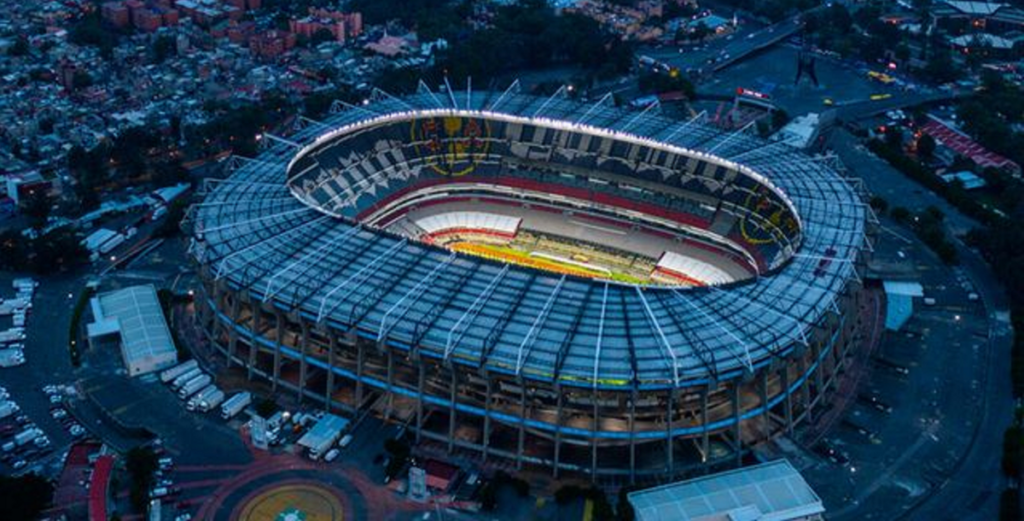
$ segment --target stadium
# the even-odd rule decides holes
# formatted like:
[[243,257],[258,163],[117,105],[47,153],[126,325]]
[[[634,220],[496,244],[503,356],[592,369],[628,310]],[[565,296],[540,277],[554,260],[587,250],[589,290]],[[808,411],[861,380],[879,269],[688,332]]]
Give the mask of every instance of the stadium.
[[752,446],[817,418],[859,339],[860,278],[869,250],[870,213],[863,196],[828,161],[745,133],[712,127],[699,117],[681,121],[645,111],[574,100],[562,89],[550,98],[523,94],[514,85],[503,91],[420,90],[415,94],[396,98],[380,91],[359,107],[338,102],[324,121],[300,120],[301,128],[288,138],[263,136],[264,150],[256,159],[241,160],[228,178],[208,183],[186,219],[204,290],[197,300],[200,323],[227,362],[299,399],[346,411],[367,411],[405,426],[423,446],[528,466],[600,476],[664,476],[738,461]]

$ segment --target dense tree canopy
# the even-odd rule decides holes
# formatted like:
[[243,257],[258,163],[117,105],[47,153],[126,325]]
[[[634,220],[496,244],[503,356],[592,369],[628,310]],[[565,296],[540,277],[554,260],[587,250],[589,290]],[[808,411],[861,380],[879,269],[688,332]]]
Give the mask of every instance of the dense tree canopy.
[[36,474],[32,473],[20,477],[0,476],[0,505],[3,505],[3,519],[10,521],[33,521],[39,518],[42,511],[50,504],[53,493],[53,485],[44,478]]
[[48,274],[64,269],[69,269],[88,261],[88,253],[80,244],[81,236],[69,228],[65,227],[51,232],[39,238],[31,239],[25,237],[15,230],[0,231],[0,269],[7,269],[19,271],[30,271],[40,274]]

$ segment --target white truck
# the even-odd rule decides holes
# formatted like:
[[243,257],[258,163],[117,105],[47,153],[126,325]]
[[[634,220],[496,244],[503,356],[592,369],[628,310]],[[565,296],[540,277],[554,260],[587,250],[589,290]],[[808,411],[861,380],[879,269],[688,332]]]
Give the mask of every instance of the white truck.
[[198,367],[196,367],[175,378],[172,382],[170,386],[173,390],[177,391],[179,389],[189,381],[203,373]]
[[25,298],[5,299],[0,305],[0,315],[11,315],[19,312],[23,313],[32,306],[31,301]]
[[25,339],[24,329],[16,327],[0,332],[0,344],[19,342]]
[[39,285],[39,283],[33,279],[29,278],[17,278],[12,281],[12,287],[17,290],[26,289],[33,289]]
[[163,383],[167,383],[172,381],[178,377],[193,369],[198,368],[198,364],[196,360],[193,359],[177,365],[161,372],[160,378]]
[[205,413],[210,411],[222,404],[225,398],[225,393],[219,389],[200,400],[195,409],[200,412]]
[[126,240],[125,236],[119,233],[118,233],[105,242],[100,246],[99,251],[102,254],[106,254],[110,252],[125,242]]
[[16,446],[20,447],[32,442],[37,438],[43,435],[43,433],[40,429],[33,427],[34,428],[29,428],[17,434],[14,438],[14,442]]
[[220,406],[221,414],[222,419],[227,420],[233,417],[239,413],[252,403],[252,394],[249,392],[241,392],[234,395]]
[[194,411],[201,401],[211,395],[219,389],[213,384],[209,384],[191,396],[186,403],[186,409],[189,411]]
[[181,387],[178,392],[179,399],[185,400],[186,399],[211,383],[212,379],[208,374],[202,374],[187,382],[183,387]]
[[20,410],[19,406],[15,402],[9,401],[5,401],[0,404],[0,419],[6,418],[14,414]]

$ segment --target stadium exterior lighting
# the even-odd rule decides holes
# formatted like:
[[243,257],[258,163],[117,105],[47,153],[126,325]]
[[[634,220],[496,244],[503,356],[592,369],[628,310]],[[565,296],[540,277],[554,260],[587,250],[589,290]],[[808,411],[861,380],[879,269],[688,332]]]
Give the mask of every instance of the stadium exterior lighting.
[[[295,147],[275,146],[240,167],[193,208],[191,254],[198,265],[197,312],[216,354],[279,391],[322,403],[328,409],[362,410],[369,404],[385,419],[401,418],[416,439],[526,465],[598,476],[668,476],[697,466],[739,461],[751,447],[815,419],[825,408],[860,337],[855,328],[870,230],[863,198],[830,165],[748,135],[719,130],[695,119],[683,124],[660,115],[593,106],[564,97],[539,98],[514,92],[426,92],[345,108],[287,138]],[[683,288],[546,271],[454,252],[398,232],[407,209],[456,203],[547,206],[552,215],[595,216],[669,231],[754,267],[752,277],[708,287]],[[580,269],[586,262],[561,254],[537,259]],[[426,139],[415,124],[429,124],[437,132]],[[471,123],[486,134],[465,134]],[[582,113],[587,123],[568,121]]]

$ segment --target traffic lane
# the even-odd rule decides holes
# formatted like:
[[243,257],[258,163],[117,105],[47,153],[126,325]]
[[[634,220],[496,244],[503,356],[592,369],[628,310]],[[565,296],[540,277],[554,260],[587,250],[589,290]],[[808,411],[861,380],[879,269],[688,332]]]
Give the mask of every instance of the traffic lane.
[[644,48],[636,53],[640,56],[647,56],[684,72],[694,72],[698,71],[709,72],[715,67],[728,62],[737,61],[749,53],[769,45],[775,40],[794,31],[799,25],[795,18],[792,18],[766,28],[761,28],[747,25],[730,35],[713,39],[698,45],[695,51],[692,46],[668,46],[661,48]]

